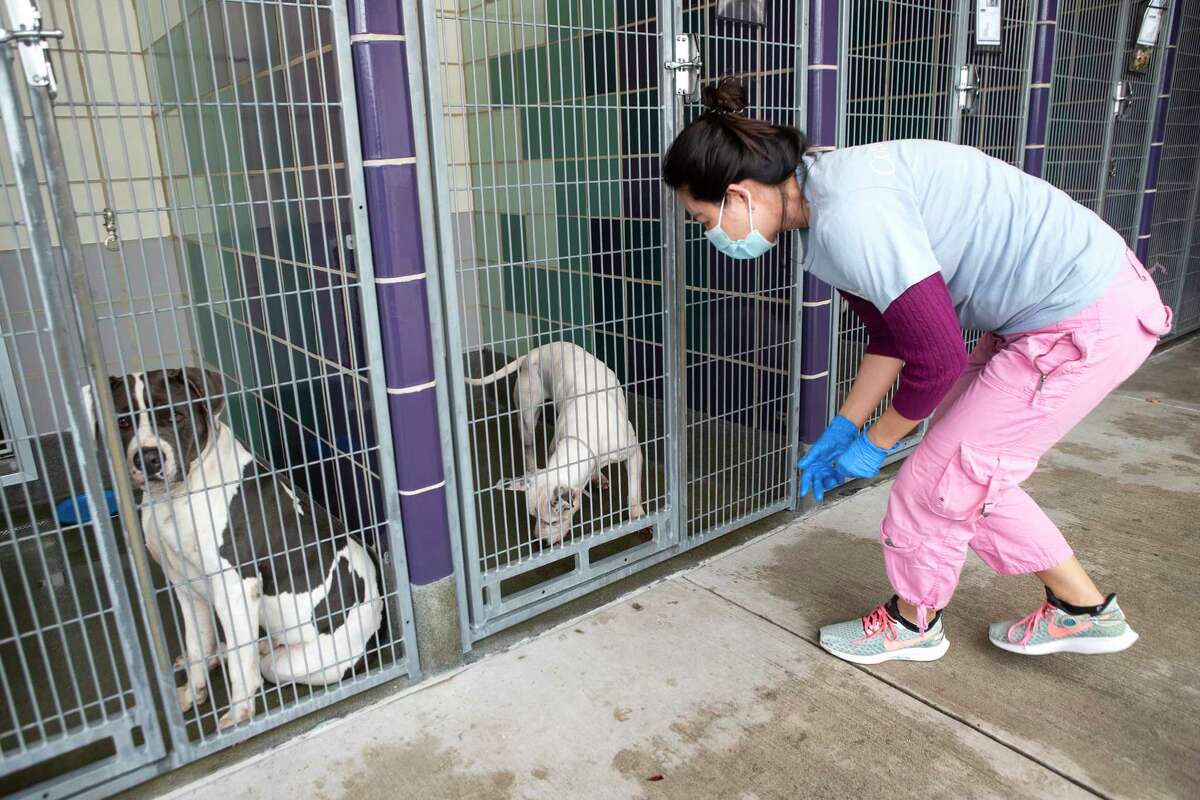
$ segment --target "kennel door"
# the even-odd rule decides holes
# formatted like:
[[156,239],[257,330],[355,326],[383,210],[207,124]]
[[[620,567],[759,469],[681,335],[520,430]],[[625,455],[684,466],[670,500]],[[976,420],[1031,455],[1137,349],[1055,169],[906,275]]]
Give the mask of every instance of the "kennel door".
[[[680,436],[676,443],[683,487],[679,525],[686,547],[695,545],[791,506],[795,491],[795,462],[798,437],[797,408],[800,254],[798,233],[786,234],[763,258],[735,262],[708,244],[701,225],[685,221],[681,212],[677,218],[678,286],[680,380],[673,387],[679,394]],[[803,128],[806,54],[804,16],[807,3],[770,0],[760,3],[712,3],[682,8],[682,32],[699,41],[701,83],[705,86],[734,75],[745,86],[748,116]],[[695,119],[703,110],[698,97],[682,97],[682,124]]]
[[[107,512],[97,449],[89,424],[81,387],[87,384],[87,373],[67,275],[66,233],[49,219],[63,219],[45,202],[51,180],[42,160],[54,135],[48,132],[53,113],[44,87],[26,85],[27,76],[5,52],[0,53],[0,115],[3,119],[0,174],[4,189],[0,217],[0,346],[18,378],[3,392],[11,427],[4,431],[14,450],[29,455],[29,470],[0,485],[0,769],[0,795],[32,790],[41,798],[75,794],[137,771],[162,757],[164,750],[155,710],[153,686],[143,664],[137,625],[127,588],[127,561]],[[9,3],[5,29],[23,22],[33,28],[29,5]],[[67,497],[67,510],[55,510],[54,501]],[[97,513],[80,513],[80,503]],[[11,425],[20,416],[27,424]]]
[[[675,465],[676,301],[658,163],[676,120],[663,62],[670,57],[677,2],[601,3],[501,0],[497,2],[421,3],[429,115],[430,185],[439,220],[438,285],[446,315],[444,335],[452,417],[444,439],[453,440],[471,637],[478,638],[663,558],[674,548]],[[522,368],[484,387],[467,386],[465,378],[485,376],[551,343],[562,343],[585,355],[533,375]],[[641,469],[629,467],[628,453],[614,453],[610,426],[632,423],[640,450]],[[645,516],[637,518],[630,487],[638,482]],[[553,530],[538,525],[552,516],[567,521]],[[558,431],[559,414],[571,428]],[[563,466],[562,480],[548,471]]]

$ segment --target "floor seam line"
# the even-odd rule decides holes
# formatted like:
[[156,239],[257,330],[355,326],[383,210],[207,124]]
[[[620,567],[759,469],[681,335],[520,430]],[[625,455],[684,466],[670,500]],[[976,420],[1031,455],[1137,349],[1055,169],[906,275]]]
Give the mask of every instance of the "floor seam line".
[[[842,661],[864,674],[890,687],[941,715],[975,731],[1021,757],[1049,771],[1075,786],[1103,800],[1113,800],[1113,796],[1087,784],[1015,745],[973,724],[959,715],[941,707],[885,677],[870,671],[865,666]],[[819,643],[732,599],[712,588],[698,583],[685,576],[684,579],[697,588],[709,593],[718,599],[757,618],[824,653]],[[830,654],[829,658],[837,658]]]
[[1117,392],[1112,392],[1109,396],[1117,399],[1137,401],[1149,405],[1156,405],[1186,412],[1193,415],[1200,416],[1200,408],[1184,405],[1162,400],[1151,401],[1140,395],[1136,395]]

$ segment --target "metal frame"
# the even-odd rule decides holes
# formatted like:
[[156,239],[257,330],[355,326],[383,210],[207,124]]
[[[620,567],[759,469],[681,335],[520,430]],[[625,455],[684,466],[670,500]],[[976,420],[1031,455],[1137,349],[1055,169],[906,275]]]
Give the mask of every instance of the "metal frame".
[[16,387],[15,379],[6,342],[0,336],[0,420],[3,424],[5,436],[11,444],[11,458],[15,466],[13,471],[0,475],[0,487],[31,481],[37,479],[37,472],[29,439],[29,431],[25,421],[25,414]]
[[[223,115],[216,130],[198,128],[199,140],[183,138],[183,154],[172,153],[156,129],[146,136],[150,114],[157,114],[161,126],[166,105],[159,96],[145,97],[145,87],[131,77],[125,90],[140,93],[98,100],[92,82],[101,78],[86,71],[58,112],[45,87],[30,89],[32,119],[42,153],[42,165],[65,258],[60,259],[52,250],[37,175],[30,164],[24,124],[4,53],[0,105],[3,105],[7,138],[17,164],[35,264],[49,310],[75,307],[76,314],[49,313],[50,332],[68,370],[64,399],[71,424],[64,431],[72,436],[91,509],[106,508],[78,386],[97,385],[98,417],[137,583],[136,593],[124,588],[124,552],[117,549],[109,521],[103,514],[93,525],[131,688],[121,690],[137,700],[123,715],[112,715],[105,725],[92,725],[52,743],[12,755],[5,753],[4,772],[17,770],[100,738],[113,738],[116,754],[36,788],[46,796],[129,785],[398,677],[416,677],[419,673],[375,293],[346,2],[289,4],[292,16],[268,8],[271,3],[235,4],[244,25],[261,15],[268,51],[254,49],[245,30],[246,63],[256,77],[271,75],[278,79],[265,86],[232,76],[233,99],[201,103],[200,83],[211,68],[212,87],[221,87],[216,75],[220,55],[198,65],[191,43],[199,40],[201,48],[233,47],[228,16],[232,12],[224,3],[191,10],[177,23],[187,32],[184,59],[177,59],[172,49],[163,75],[146,69],[148,81],[158,76],[182,94],[196,89],[195,108],[254,110],[255,127],[263,123],[259,113],[288,113],[288,141],[297,154],[309,146],[311,166],[298,155],[275,170],[265,154],[287,152],[276,128],[274,143],[259,139],[259,168],[231,165],[230,152],[251,153],[238,115],[235,129]],[[369,546],[382,543],[375,560],[392,635],[386,630],[367,645],[367,665],[311,691],[293,691],[289,684],[258,690],[255,701],[277,696],[279,703],[229,731],[205,732],[194,713],[180,713],[161,602],[168,604],[178,629],[179,611],[170,587],[161,588],[153,573],[141,530],[141,511],[134,500],[111,394],[107,391],[112,359],[105,352],[101,324],[116,325],[122,314],[97,312],[97,302],[111,287],[104,273],[105,290],[93,292],[68,180],[80,180],[102,187],[107,202],[115,182],[110,159],[124,164],[125,176],[147,174],[150,181],[162,183],[161,194],[151,200],[127,200],[145,267],[143,214],[158,214],[154,229],[183,240],[194,226],[198,240],[205,236],[202,216],[240,207],[235,183],[263,177],[274,264],[287,259],[288,268],[332,272],[324,246],[336,248],[334,259],[354,241],[354,272],[340,271],[341,281],[289,289],[282,277],[276,294],[261,282],[263,252],[245,244],[240,231],[236,243],[223,242],[214,236],[222,265],[225,252],[249,253],[259,271],[258,289],[241,287],[238,297],[214,301],[229,305],[231,319],[250,327],[255,323],[247,310],[246,316],[235,316],[232,304],[263,302],[263,332],[289,366],[276,368],[275,353],[270,354],[270,380],[264,381],[256,355],[242,354],[233,346],[207,354],[227,377],[244,373],[226,368],[226,359],[254,361],[255,391],[269,392],[306,380],[327,405],[318,414],[326,414],[332,427],[339,412],[347,442],[322,443],[322,433],[308,428],[302,419],[291,418],[300,432],[308,431],[319,452],[293,464],[293,455],[285,451],[269,464],[272,473],[307,471],[311,488],[340,503],[361,501],[365,526],[347,531]],[[98,110],[136,104],[139,114],[131,124],[139,127],[144,152],[131,156],[130,142],[118,135],[107,147],[99,140]],[[120,36],[113,28],[124,22],[126,42],[130,41],[126,9],[99,30],[104,43],[91,42],[88,51],[107,58],[108,77],[112,84],[113,49],[108,36]],[[185,178],[195,187],[197,174],[209,187],[229,188],[225,200],[179,196],[172,180]],[[141,330],[132,338],[136,352],[116,354],[120,371],[132,372],[148,366]],[[179,316],[192,312],[203,303],[180,305],[154,306],[141,312],[152,319],[169,315],[176,336],[182,336]],[[84,141],[71,142],[86,152],[80,162],[64,158],[57,128],[73,124]],[[295,349],[307,358],[324,359],[325,367],[311,376],[293,377]],[[290,303],[303,315],[307,301],[313,332],[289,328]],[[124,264],[130,257],[112,229],[106,245]],[[278,297],[283,330],[276,330],[264,303]],[[330,187],[305,185],[308,169],[314,177],[328,177]],[[304,203],[317,202],[323,215],[314,223]],[[145,635],[149,646],[149,672],[139,636]],[[124,603],[131,597],[139,605],[140,620]],[[212,277],[207,260],[203,263],[205,292]],[[300,209],[305,221],[295,222],[286,209]],[[55,64],[69,61],[60,51],[51,51]],[[130,730],[140,729],[143,742],[134,745]],[[304,51],[296,62],[288,54],[289,46]],[[296,74],[294,62],[315,67]],[[333,316],[329,325],[317,321],[323,312]],[[123,316],[137,320],[136,303]],[[155,693],[166,725],[160,727]],[[87,173],[68,175],[68,164]],[[181,327],[201,324],[185,316]],[[273,186],[268,178],[276,172],[281,180]],[[280,243],[290,241],[286,257]],[[126,366],[127,355],[140,364]]]
[[[89,358],[84,349],[85,340],[74,315],[62,313],[76,296],[72,262],[78,263],[77,235],[72,246],[73,217],[57,215],[57,229],[66,254],[57,256],[51,247],[50,218],[44,208],[34,156],[22,113],[9,52],[0,50],[0,112],[30,242],[30,253],[48,336],[61,377],[67,434],[72,438],[71,454],[78,469],[90,508],[106,508],[99,466],[92,448],[91,426],[80,388],[89,384]],[[116,753],[35,787],[41,796],[56,796],[86,784],[101,781],[161,758],[164,744],[156,722],[153,693],[140,653],[140,636],[128,598],[110,519],[98,513],[91,524],[103,570],[102,580],[117,634],[116,652],[107,640],[109,655],[119,655],[127,672],[128,688],[120,686],[120,711],[102,723],[81,725],[28,747],[21,741],[21,751],[4,755],[4,773],[14,772],[103,739],[111,739]],[[52,200],[61,200],[66,178],[50,123],[51,108],[45,87],[32,87],[30,104]],[[20,659],[28,681],[28,665],[23,651]],[[78,679],[70,672],[75,694],[79,695]],[[137,744],[133,731],[140,730],[144,742]],[[55,603],[54,612],[60,628],[64,625]],[[126,706],[125,694],[132,695],[133,707]],[[64,531],[56,526],[60,543]],[[60,705],[55,687],[55,705]]]

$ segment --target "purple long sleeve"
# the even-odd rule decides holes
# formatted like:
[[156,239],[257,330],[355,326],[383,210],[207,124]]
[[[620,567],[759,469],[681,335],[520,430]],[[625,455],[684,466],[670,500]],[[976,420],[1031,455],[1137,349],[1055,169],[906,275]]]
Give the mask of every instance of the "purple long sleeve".
[[905,363],[900,375],[900,385],[893,399],[894,409],[906,418],[920,420],[929,416],[952,386],[967,364],[960,324],[943,277],[939,272],[912,285],[893,301],[882,314],[871,304],[859,297],[842,293],[853,311],[862,319],[871,339],[865,352],[902,359]]

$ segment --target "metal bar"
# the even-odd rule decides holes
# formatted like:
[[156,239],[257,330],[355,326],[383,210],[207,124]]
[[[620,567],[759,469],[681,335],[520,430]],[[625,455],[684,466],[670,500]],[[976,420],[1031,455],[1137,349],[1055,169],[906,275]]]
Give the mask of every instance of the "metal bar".
[[[76,387],[62,398],[76,459],[90,508],[97,510],[94,515],[97,542],[121,649],[136,700],[130,724],[142,727],[146,742],[144,757],[151,759],[161,756],[163,744],[154,720],[153,700],[137,643],[139,639],[127,601],[121,565],[109,521],[98,510],[107,506],[97,462],[87,443],[92,441],[81,389],[86,384],[89,367],[94,377],[103,373],[103,361],[96,359],[99,340],[91,307],[84,300],[77,308],[70,302],[72,284],[78,286],[82,262],[79,238],[69,192],[66,188],[61,151],[53,126],[53,110],[46,92],[36,87],[30,94],[30,106],[50,197],[56,211],[56,224],[64,256],[61,262],[52,250],[48,218],[42,203],[38,177],[16,93],[10,59],[0,58],[0,110],[30,242],[30,248],[49,333],[59,363],[64,372],[64,383]],[[128,483],[122,488],[118,480],[118,495],[123,515],[129,515],[131,529],[136,530],[137,512]],[[121,451],[114,416],[104,427],[110,453]],[[60,313],[67,308],[76,308],[76,315]],[[138,580],[148,582],[148,569]],[[86,284],[81,296],[88,296]]]
[[[421,216],[421,231],[424,262],[430,273],[425,280],[430,318],[430,330],[438,411],[439,439],[443,456],[446,503],[450,531],[461,646],[464,653],[471,650],[469,591],[462,532],[466,530],[460,501],[459,476],[460,459],[455,444],[451,397],[456,391],[451,384],[461,388],[464,381],[454,379],[447,365],[451,355],[460,351],[449,340],[441,276],[443,266],[452,259],[453,247],[445,257],[442,250],[448,240],[448,232],[443,230],[452,213],[443,179],[439,182],[431,165],[445,163],[435,152],[433,143],[440,139],[433,129],[441,120],[440,99],[433,96],[434,91],[440,92],[440,80],[410,80],[411,104],[414,111],[414,134],[418,183],[430,205]],[[430,67],[439,63],[438,37],[427,37],[416,3],[401,3],[404,29],[415,33],[406,39],[409,75],[434,74]],[[427,83],[437,84],[429,89]]]
[[1128,28],[1131,0],[1122,0],[1117,23],[1110,79],[1110,101],[1103,143],[1101,149],[1102,156],[1100,161],[1096,204],[1093,209],[1098,214],[1103,215],[1108,183],[1115,125],[1118,123],[1117,115],[1113,112],[1111,98],[1115,96],[1117,85],[1123,73],[1126,47],[1123,37]]
[[[448,375],[447,393],[450,407],[455,409],[453,430],[454,446],[448,452],[454,453],[457,470],[457,497],[462,538],[459,549],[465,549],[466,565],[473,570],[481,561],[475,503],[475,483],[470,462],[471,440],[466,410],[471,407],[468,401],[463,362],[458,354],[463,352],[460,326],[442,323],[447,362],[443,369]],[[440,168],[430,171],[437,224],[438,259],[427,263],[427,267],[436,267],[436,272],[430,275],[431,288],[439,288],[440,314],[443,320],[454,319],[460,307],[450,214],[443,211],[452,208],[447,173]],[[434,2],[421,2],[419,28],[423,49],[424,92],[427,99],[430,152],[435,165],[447,165],[446,133],[442,111],[443,104],[437,43],[438,24]],[[471,589],[466,607],[470,620],[464,631],[473,630],[477,613],[484,605],[482,587],[476,584]],[[455,499],[447,494],[448,504]]]
[[[359,276],[360,311],[363,329],[368,332],[364,337],[369,373],[375,377],[370,386],[384,510],[382,522],[387,528],[398,603],[403,619],[404,657],[411,678],[420,677],[421,669],[416,644],[406,551],[400,512],[400,498],[397,483],[390,416],[387,412],[388,404],[382,348],[379,337],[373,333],[380,330],[369,220],[365,204],[366,190],[363,173],[357,104],[348,100],[342,106],[342,131],[350,194],[360,200],[352,204],[352,232],[356,256],[355,263]],[[341,67],[338,71],[338,96],[349,99],[355,96],[354,76],[349,68],[352,59],[347,2],[335,2],[332,6],[333,39],[334,51]]]

